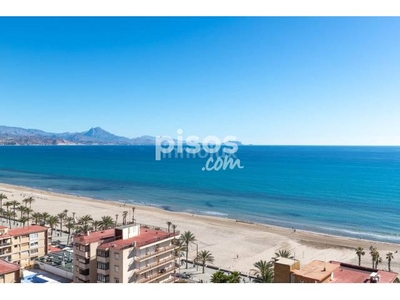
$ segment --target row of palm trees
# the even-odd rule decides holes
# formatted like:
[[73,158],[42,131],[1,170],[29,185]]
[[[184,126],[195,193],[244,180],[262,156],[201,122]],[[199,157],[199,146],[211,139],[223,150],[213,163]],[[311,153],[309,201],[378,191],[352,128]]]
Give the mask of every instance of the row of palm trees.
[[[68,210],[64,210],[56,215],[52,215],[46,212],[34,212],[31,205],[36,201],[32,196],[21,201],[23,204],[15,200],[3,202],[9,198],[1,192],[0,197],[0,216],[7,219],[10,228],[18,222],[22,224],[22,226],[29,225],[31,221],[36,224],[47,225],[50,229],[50,236],[53,237],[53,233],[58,225],[61,237],[65,227],[68,231],[68,236],[67,243],[68,245],[72,233],[87,233],[88,231],[92,231],[108,229],[115,227],[118,223],[118,214],[115,215],[115,220],[110,216],[102,216],[100,220],[95,220],[90,214],[84,215],[76,219],[75,216],[75,212],[72,212],[72,216],[68,214]],[[129,212],[126,210],[122,212],[122,225],[126,225],[128,222],[127,217]],[[132,211],[132,222],[135,222],[134,214],[135,210],[135,207],[131,207]],[[174,232],[176,227],[174,226]]]
[[[379,252],[376,247],[371,246],[370,249],[370,254],[372,261],[372,268],[374,269],[378,269],[378,264],[383,262],[382,257],[381,257]],[[358,265],[361,266],[361,259],[366,253],[363,247],[357,247],[355,250],[356,254],[358,257]],[[391,263],[394,258],[394,256],[392,252],[388,252],[387,254],[386,252],[386,258],[388,265],[388,270],[390,273],[391,269]]]

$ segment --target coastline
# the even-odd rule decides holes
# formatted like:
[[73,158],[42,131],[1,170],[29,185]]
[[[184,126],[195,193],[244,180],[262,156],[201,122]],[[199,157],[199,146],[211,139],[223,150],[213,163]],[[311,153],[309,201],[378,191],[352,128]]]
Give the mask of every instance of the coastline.
[[[26,197],[33,196],[36,201],[31,205],[34,211],[56,214],[67,208],[69,216],[75,211],[77,219],[83,215],[90,214],[94,219],[99,219],[104,215],[110,215],[115,219],[117,213],[121,222],[123,210],[128,211],[127,219],[131,221],[132,215],[131,207],[135,207],[135,218],[138,223],[167,227],[166,222],[170,221],[177,226],[177,230],[182,231],[190,230],[197,237],[198,250],[209,250],[215,258],[214,266],[248,273],[253,267],[254,262],[261,260],[270,260],[276,251],[283,249],[289,250],[304,265],[315,259],[326,261],[335,260],[355,264],[359,263],[354,248],[363,247],[366,253],[362,258],[362,265],[370,268],[371,262],[369,251],[370,246],[376,246],[382,257],[382,262],[379,267],[387,270],[386,253],[390,251],[394,253],[394,259],[391,266],[392,271],[400,273],[400,257],[396,253],[400,248],[398,244],[346,237],[301,230],[295,232],[291,229],[277,226],[215,216],[202,215],[165,210],[161,208],[151,206],[135,205],[109,200],[103,200],[43,190],[34,189],[29,187],[0,183],[0,193],[6,194],[10,200],[20,201]],[[189,250],[189,259],[193,259],[196,253],[196,248],[194,244]]]

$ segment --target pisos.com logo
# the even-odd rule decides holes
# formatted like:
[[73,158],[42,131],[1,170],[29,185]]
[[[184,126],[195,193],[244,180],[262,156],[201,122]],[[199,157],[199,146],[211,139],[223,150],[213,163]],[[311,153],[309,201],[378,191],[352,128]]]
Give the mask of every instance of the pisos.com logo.
[[240,159],[236,156],[239,146],[235,136],[227,136],[221,139],[214,135],[206,136],[202,141],[199,136],[193,135],[187,136],[184,140],[183,135],[183,130],[179,128],[176,139],[175,139],[170,136],[156,136],[155,145],[155,159],[159,161],[164,158],[169,158],[173,157],[177,158],[182,157],[193,158],[197,157],[206,159],[205,165],[202,167],[202,171],[212,171],[239,169],[245,168],[240,164]]

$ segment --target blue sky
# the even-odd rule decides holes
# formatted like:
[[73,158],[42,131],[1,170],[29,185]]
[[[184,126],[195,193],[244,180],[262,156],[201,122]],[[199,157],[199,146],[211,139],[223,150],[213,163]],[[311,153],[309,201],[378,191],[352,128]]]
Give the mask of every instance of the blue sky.
[[83,131],[95,126],[99,126],[115,134],[130,137],[145,135],[169,135],[176,138],[178,128],[184,129],[183,136],[196,135],[202,137],[213,135],[221,138],[232,134],[244,143],[261,144],[318,144],[322,145],[343,144],[351,145],[364,144],[400,144],[400,18],[278,17],[177,17],[159,17],[17,18],[1,17],[0,25],[0,124],[56,132]]

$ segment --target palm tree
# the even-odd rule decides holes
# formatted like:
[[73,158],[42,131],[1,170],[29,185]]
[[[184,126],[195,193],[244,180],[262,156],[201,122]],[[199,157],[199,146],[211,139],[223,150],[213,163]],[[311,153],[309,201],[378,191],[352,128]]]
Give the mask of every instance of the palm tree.
[[91,223],[92,226],[94,231],[97,231],[101,224],[101,222],[97,220],[93,220]]
[[8,201],[4,203],[4,207],[5,205],[8,213],[9,210],[9,207],[13,205],[14,204],[10,201]]
[[175,241],[176,231],[177,225],[173,224],[172,225],[174,239]]
[[13,211],[15,212],[16,211],[16,207],[20,205],[20,202],[19,202],[15,200],[11,201],[11,202],[13,206]]
[[120,215],[116,214],[115,215],[115,223],[114,227],[118,226],[117,225],[118,217]]
[[60,236],[62,236],[62,234],[63,230],[62,232],[63,223],[67,215],[64,211],[60,213],[57,216],[59,220],[60,228]]
[[388,270],[390,273],[391,269],[391,262],[394,258],[393,254],[392,252],[388,252],[386,255],[386,259],[388,260]]
[[128,211],[123,211],[122,218],[123,216],[123,225],[126,225],[126,220],[128,213]]
[[90,216],[92,215],[86,214],[88,215],[85,215],[81,217],[80,216],[79,223],[81,223],[83,225],[87,225],[88,223],[89,222],[93,220],[94,219]]
[[4,216],[8,219],[9,225],[10,230],[12,228],[11,223],[11,219],[15,214],[14,212],[10,211],[6,211],[4,214]]
[[258,278],[254,280],[254,282],[263,283],[272,283],[274,278],[273,270],[273,266],[272,262],[269,262],[261,260],[253,264],[256,269],[252,269],[251,272],[253,272],[257,277]]
[[29,197],[23,200],[23,202],[25,203],[25,207],[29,202],[29,208],[31,208],[32,203],[36,201],[35,200],[33,197]]
[[224,272],[220,271],[217,271],[213,273],[210,281],[213,283],[227,283],[228,279]]
[[132,222],[135,223],[134,213],[135,211],[135,207],[132,207]]
[[231,283],[240,283],[240,273],[238,271],[234,271],[229,275],[228,276],[228,281],[226,282]]
[[47,221],[51,229],[51,239],[53,236],[54,227],[58,225],[59,221],[58,217],[56,216],[50,216]]
[[286,258],[293,259],[294,257],[291,253],[290,251],[286,250],[278,250],[280,251],[276,252],[275,253],[276,258],[283,257],[281,258]]
[[75,224],[74,223],[69,221],[70,222],[65,223],[67,224],[65,225],[68,230],[67,246],[69,243],[71,233],[71,231],[75,226]]
[[186,231],[182,234],[181,234],[180,238],[183,242],[186,248],[186,270],[188,267],[188,260],[189,244],[195,241],[196,241],[196,239],[194,235],[190,231]]
[[356,251],[356,255],[358,256],[358,265],[361,266],[361,256],[364,256],[365,254],[364,248],[360,247],[358,247],[354,250]]
[[35,220],[35,224],[39,224],[41,219],[42,219],[42,214],[39,212],[36,212],[32,213],[31,217]]
[[22,218],[23,214],[25,211],[26,207],[25,207],[21,205],[22,206],[18,206],[16,209],[16,210],[20,211],[20,218]]
[[172,224],[172,222],[168,221],[166,223],[168,227],[168,233],[170,233],[170,228]]
[[202,271],[203,275],[205,271],[205,264],[207,263],[211,263],[211,265],[214,261],[214,258],[210,251],[206,250],[201,250],[203,251],[200,251],[195,259],[196,263],[199,262],[202,266]]
[[23,227],[25,227],[25,223],[30,220],[29,219],[29,218],[25,216],[23,216],[19,219],[19,223],[20,221],[23,225]]
[[1,209],[3,204],[3,200],[9,199],[8,198],[5,194],[1,193],[0,196],[0,209]]
[[44,211],[41,215],[41,220],[45,226],[46,223],[48,223],[48,219],[49,219],[51,215],[49,213],[45,212]]
[[377,265],[379,262],[380,255],[379,252],[378,252],[376,247],[371,247],[370,253],[372,260],[372,268],[377,268]]
[[108,229],[113,227],[114,226],[114,222],[111,216],[103,216],[100,221],[99,227],[104,230],[104,229]]
[[25,213],[27,214],[28,220],[28,227],[29,225],[29,220],[31,220],[31,215],[33,211],[31,208],[25,207]]

